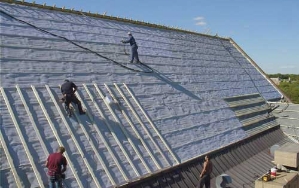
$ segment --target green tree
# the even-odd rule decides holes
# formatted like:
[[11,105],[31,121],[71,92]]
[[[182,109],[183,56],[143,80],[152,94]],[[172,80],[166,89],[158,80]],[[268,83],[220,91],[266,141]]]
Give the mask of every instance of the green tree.
[[299,75],[293,74],[282,74],[279,73],[275,74],[269,74],[268,76],[271,78],[279,78],[283,79],[288,80],[289,77],[291,82],[284,81],[280,82],[281,83],[277,86],[292,100],[293,103],[299,104]]
[[281,82],[279,86],[280,89],[285,92],[287,96],[291,99],[293,103],[299,104],[299,82],[290,82],[292,83],[285,82]]

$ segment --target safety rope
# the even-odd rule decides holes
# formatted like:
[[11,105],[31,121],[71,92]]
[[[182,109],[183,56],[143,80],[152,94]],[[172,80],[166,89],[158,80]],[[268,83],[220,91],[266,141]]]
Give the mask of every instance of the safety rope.
[[[230,54],[230,55],[240,66],[249,77],[250,79],[257,91],[261,94],[261,93],[258,88],[250,74],[247,72],[246,67],[245,69],[242,65],[230,51],[230,50],[226,48],[221,39],[220,42],[225,50]],[[261,95],[263,99],[265,99],[266,102],[266,99]]]
[[58,35],[41,28],[34,25],[23,20],[17,18],[9,14],[2,10],[0,10],[1,13],[11,18],[20,22],[28,25],[32,27],[37,30],[47,34],[51,35],[55,37],[60,38],[76,46],[92,53],[100,57],[112,62],[121,67],[134,72],[145,73],[152,73],[154,72],[152,68],[145,64],[141,62],[137,64],[141,64],[145,67],[149,69],[149,71],[145,71],[131,68],[123,64],[109,58],[102,55],[97,52],[83,46],[82,46],[75,42],[66,38],[67,37],[60,36]]

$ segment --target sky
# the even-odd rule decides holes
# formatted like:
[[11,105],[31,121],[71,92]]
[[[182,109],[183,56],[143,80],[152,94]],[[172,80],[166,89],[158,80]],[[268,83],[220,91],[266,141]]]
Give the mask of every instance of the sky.
[[285,74],[299,74],[299,0],[207,0],[149,0],[145,1],[139,0],[84,0],[79,1],[61,0],[37,0],[36,3],[40,4],[55,5],[59,7],[73,8],[77,10],[89,11],[95,13],[110,15],[158,24],[178,27],[187,30],[191,30],[196,32],[225,37],[230,37],[268,74],[280,73]]

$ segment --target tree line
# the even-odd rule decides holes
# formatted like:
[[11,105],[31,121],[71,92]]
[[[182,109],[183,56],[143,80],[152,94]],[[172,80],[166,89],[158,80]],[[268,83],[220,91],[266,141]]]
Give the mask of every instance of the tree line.
[[279,74],[269,74],[268,76],[271,78],[280,78],[281,81],[280,82],[278,86],[292,101],[294,103],[299,104],[299,75],[293,74],[283,74],[277,73]]

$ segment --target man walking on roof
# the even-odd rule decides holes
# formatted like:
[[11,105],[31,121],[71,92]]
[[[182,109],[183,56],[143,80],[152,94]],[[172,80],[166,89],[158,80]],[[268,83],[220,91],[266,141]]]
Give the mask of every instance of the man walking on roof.
[[66,178],[65,177],[64,172],[66,171],[67,161],[63,154],[65,152],[65,148],[61,146],[62,147],[58,147],[57,152],[49,155],[46,161],[46,167],[48,168],[49,182],[49,188],[62,188],[62,179]]
[[71,102],[76,103],[79,111],[79,114],[85,114],[85,113],[82,108],[81,101],[76,97],[75,93],[77,90],[77,86],[72,82],[67,79],[66,79],[64,83],[63,83],[61,87],[61,91],[63,95],[66,109],[69,114],[67,115],[71,116],[70,110],[69,106]]
[[134,38],[131,33],[132,32],[128,32],[129,39],[127,40],[123,40],[120,42],[125,43],[130,43],[131,49],[131,58],[130,63],[133,63],[134,59],[135,58],[138,64],[139,63],[140,63],[137,50],[138,48],[137,44]]
[[203,169],[200,175],[200,180],[198,185],[197,188],[203,188],[204,184],[205,186],[205,188],[210,188],[210,181],[211,177],[210,176],[212,172],[213,168],[213,165],[208,155],[205,156],[205,161],[203,167]]

